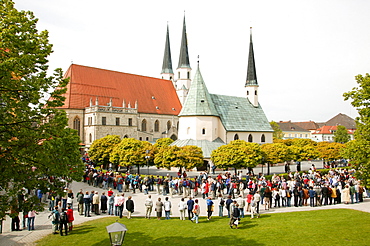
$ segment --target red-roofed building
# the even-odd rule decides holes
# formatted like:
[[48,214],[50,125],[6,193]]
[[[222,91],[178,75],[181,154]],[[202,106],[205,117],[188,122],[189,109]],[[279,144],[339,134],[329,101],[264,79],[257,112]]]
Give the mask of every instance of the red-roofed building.
[[178,115],[182,107],[172,81],[161,79],[130,74],[73,64],[68,69],[65,76],[71,78],[67,88],[65,104],[60,108],[66,111],[69,119],[68,127],[78,130],[81,139],[88,148],[94,140],[109,135],[115,135],[149,141],[154,141],[159,138],[170,137],[177,140],[178,119]]
[[[336,132],[337,128],[337,126],[322,126],[322,127],[316,130],[312,133],[312,136],[313,140],[320,142],[322,141],[333,142],[334,142],[334,133]],[[353,134],[355,130],[351,129],[347,129],[347,131],[350,136],[350,140],[352,140],[354,139],[354,135]]]

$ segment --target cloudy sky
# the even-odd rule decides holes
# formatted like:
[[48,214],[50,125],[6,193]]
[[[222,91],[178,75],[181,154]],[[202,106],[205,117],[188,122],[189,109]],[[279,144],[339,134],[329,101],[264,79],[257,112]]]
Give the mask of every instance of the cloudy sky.
[[173,68],[177,68],[183,19],[185,11],[190,61],[194,76],[197,65],[197,56],[200,56],[200,68],[204,79],[210,93],[227,95],[244,96],[244,86],[247,70],[250,26],[253,26],[253,40],[259,88],[259,100],[269,120],[315,121],[320,122],[326,121],[341,112],[355,118],[358,112],[341,95],[356,86],[355,75],[370,73],[370,16],[368,12],[370,8],[370,0],[306,0],[270,0],[210,1],[202,0],[174,1],[154,0],[147,1],[105,0],[15,0],[16,8],[20,10],[32,10],[39,20],[38,30],[49,30],[50,41],[54,46],[54,52],[50,57],[50,69],[62,68],[65,72],[71,63],[154,77],[159,77],[162,65],[167,22],[169,26]]

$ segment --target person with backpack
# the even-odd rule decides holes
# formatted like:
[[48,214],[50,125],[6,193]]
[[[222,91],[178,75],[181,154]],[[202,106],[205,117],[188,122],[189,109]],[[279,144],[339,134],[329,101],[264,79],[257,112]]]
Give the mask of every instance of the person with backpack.
[[62,208],[62,212],[60,214],[60,221],[59,225],[60,225],[59,227],[60,235],[63,236],[63,227],[65,230],[65,235],[68,235],[68,216],[66,212],[66,209],[64,208]]
[[58,206],[55,206],[54,209],[48,217],[49,219],[51,216],[52,220],[52,230],[53,234],[57,234],[57,232],[56,232],[59,228],[60,215],[58,210]]

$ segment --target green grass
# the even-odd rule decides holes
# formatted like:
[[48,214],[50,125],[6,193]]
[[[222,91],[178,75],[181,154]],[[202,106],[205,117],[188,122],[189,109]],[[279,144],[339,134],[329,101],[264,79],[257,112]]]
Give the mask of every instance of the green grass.
[[[196,224],[189,221],[181,221],[177,218],[159,221],[155,219],[135,218],[128,220],[124,218],[118,221],[125,224],[128,229],[123,245],[200,245],[204,246],[211,245],[307,245],[347,245],[370,245],[370,214],[350,209],[333,209],[304,212],[280,213],[263,215],[258,219],[250,220],[249,216],[242,220],[238,230],[228,228],[228,218],[213,217],[211,221],[207,221],[204,217],[200,218],[200,223]],[[37,245],[71,245],[75,246],[82,245],[111,245],[105,227],[117,221],[115,217],[91,221],[75,226],[73,231],[67,237],[58,235],[50,235],[40,240]]]

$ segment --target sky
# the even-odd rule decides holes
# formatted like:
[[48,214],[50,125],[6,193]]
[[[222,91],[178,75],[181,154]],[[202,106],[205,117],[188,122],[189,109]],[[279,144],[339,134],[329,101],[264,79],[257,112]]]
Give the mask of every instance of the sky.
[[71,63],[117,71],[159,78],[162,66],[167,24],[169,28],[173,69],[177,69],[180,47],[183,19],[185,14],[190,62],[193,77],[197,68],[198,55],[201,74],[210,93],[235,96],[246,96],[245,86],[247,72],[250,32],[252,26],[252,31],[257,77],[259,85],[259,101],[269,121],[308,121],[325,122],[341,112],[353,118],[357,116],[357,110],[351,106],[350,101],[344,101],[343,94],[357,86],[355,75],[370,73],[370,16],[367,12],[370,8],[370,1],[364,0],[278,0],[238,0],[221,1],[195,0],[182,1],[170,0],[127,1],[123,0],[14,0],[17,10],[31,10],[39,20],[37,27],[39,31],[48,29],[50,43],[53,44],[53,53],[49,58],[49,69],[62,68],[65,72]]

